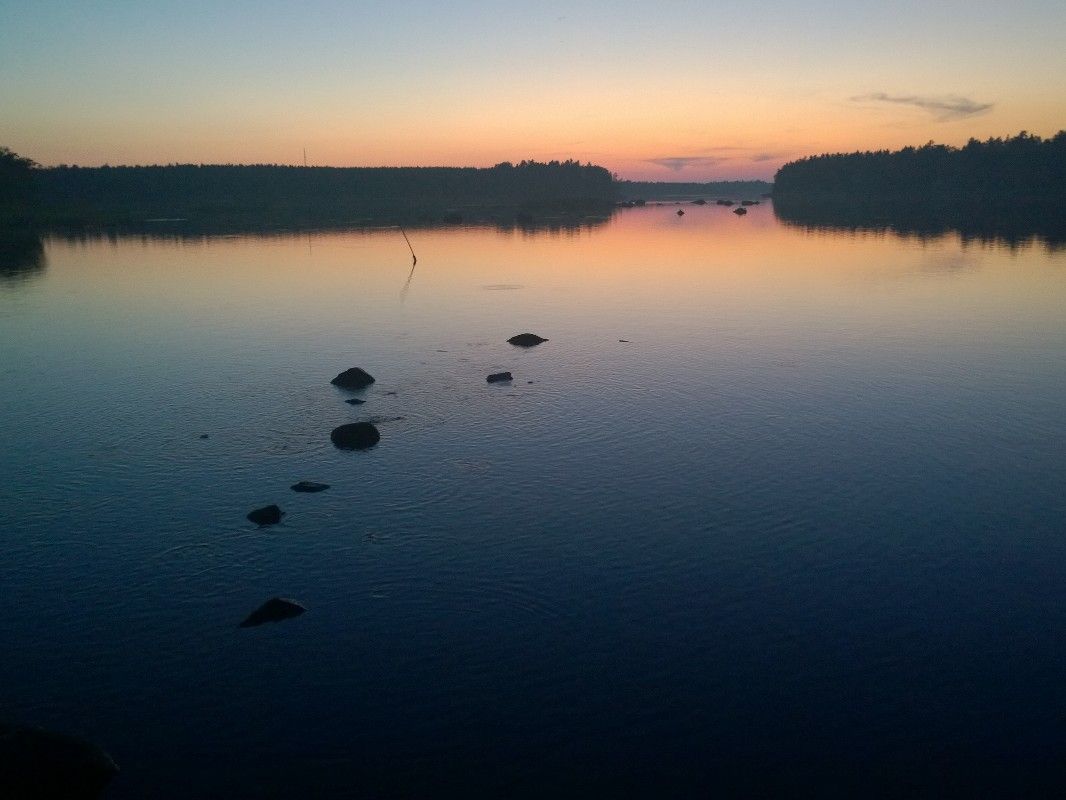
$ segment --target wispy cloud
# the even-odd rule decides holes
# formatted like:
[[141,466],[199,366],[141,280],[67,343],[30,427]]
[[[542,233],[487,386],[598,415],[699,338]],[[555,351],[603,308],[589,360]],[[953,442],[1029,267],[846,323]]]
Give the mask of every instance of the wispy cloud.
[[714,166],[720,164],[727,159],[722,157],[710,156],[673,156],[647,159],[646,162],[667,168],[676,172],[679,172],[689,167],[700,166]]
[[853,102],[859,103],[868,102],[878,102],[912,106],[930,112],[939,120],[944,121],[964,118],[979,115],[993,108],[994,103],[981,103],[965,97],[955,95],[935,96],[905,95],[891,95],[882,91],[849,98]]

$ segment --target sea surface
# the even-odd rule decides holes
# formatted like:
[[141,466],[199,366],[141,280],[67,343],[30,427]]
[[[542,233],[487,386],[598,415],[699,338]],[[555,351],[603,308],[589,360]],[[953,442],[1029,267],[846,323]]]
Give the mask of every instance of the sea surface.
[[[1043,242],[788,226],[764,203],[742,218],[717,205],[622,209],[608,220],[535,229],[465,226],[407,230],[418,265],[398,229],[194,236],[165,221],[155,235],[49,237],[0,272],[0,721],[76,733],[102,745],[122,768],[106,798],[603,797],[1056,795],[1066,774],[1066,251]],[[273,595],[298,599],[309,611],[279,624],[237,628],[246,615]],[[367,452],[337,451],[329,437],[337,424],[374,420],[382,441]],[[329,380],[354,365],[378,379],[360,394],[338,390]],[[258,529],[244,515],[273,502],[286,512],[281,525]],[[550,340],[525,351],[506,340],[527,330]],[[331,484],[318,495],[290,491],[301,479]],[[514,381],[488,385],[485,376],[505,369]]]

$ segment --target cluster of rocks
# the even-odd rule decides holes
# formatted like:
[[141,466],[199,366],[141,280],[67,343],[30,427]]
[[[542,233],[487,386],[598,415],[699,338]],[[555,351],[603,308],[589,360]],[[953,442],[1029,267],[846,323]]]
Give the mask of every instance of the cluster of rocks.
[[[371,421],[360,421],[339,425],[331,431],[330,438],[335,447],[342,450],[366,450],[377,445],[381,437],[377,428]],[[301,615],[308,609],[300,603],[291,599],[280,597],[272,597],[257,608],[240,623],[239,627],[253,627],[270,622],[278,622]],[[360,391],[375,383],[375,378],[362,368],[352,366],[331,380],[331,384],[345,390]],[[279,524],[285,513],[276,503],[251,511],[246,516],[249,521],[261,527]],[[510,337],[508,343],[519,348],[530,348],[545,343],[547,339],[536,334],[526,332]],[[318,493],[331,488],[328,484],[309,481],[301,481],[289,487],[296,493]],[[488,383],[513,382],[511,371],[489,374],[486,379]],[[354,405],[362,405],[366,401],[360,398],[348,398],[345,402]]]

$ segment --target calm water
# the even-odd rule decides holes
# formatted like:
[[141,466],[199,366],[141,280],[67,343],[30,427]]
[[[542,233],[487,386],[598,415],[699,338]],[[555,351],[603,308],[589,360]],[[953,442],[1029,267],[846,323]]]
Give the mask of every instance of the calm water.
[[[39,266],[0,275],[0,718],[82,734],[102,744],[122,767],[108,798],[656,796],[807,791],[922,794],[962,789],[1037,794],[1064,778],[1066,688],[1066,255],[1035,244],[1017,247],[784,228],[764,205],[742,219],[718,207],[628,209],[598,227],[535,233],[478,228],[410,231],[420,261],[412,274],[405,243],[396,230],[194,239],[46,240]],[[304,601],[309,613],[281,624],[238,630],[244,615],[276,593]],[[383,440],[369,452],[337,452],[328,439],[335,424],[375,418]],[[356,364],[379,379],[355,407],[328,380]],[[259,531],[243,516],[270,502],[288,511],[282,525]],[[551,340],[525,352],[504,341],[527,329]],[[298,479],[332,484],[323,494],[293,494]],[[511,369],[514,384],[486,385],[485,374]]]

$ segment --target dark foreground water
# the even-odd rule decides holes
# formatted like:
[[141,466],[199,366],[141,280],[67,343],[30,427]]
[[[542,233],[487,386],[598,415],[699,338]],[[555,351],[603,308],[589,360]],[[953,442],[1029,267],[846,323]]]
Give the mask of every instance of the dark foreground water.
[[[409,231],[420,260],[414,273],[398,231],[175,239],[133,237],[75,242],[53,237],[0,277],[0,720],[77,733],[102,744],[122,767],[108,798],[464,797],[821,795],[1052,794],[1063,785],[1066,732],[1066,254],[1043,247],[784,228],[763,205],[744,218],[710,207],[629,209],[597,227],[539,233],[478,228]],[[242,617],[275,593],[305,602],[307,614],[279,624],[238,630]],[[382,442],[368,452],[338,452],[328,439],[335,424],[376,418]],[[355,407],[328,380],[355,364],[379,378]],[[288,512],[280,526],[257,530],[244,514],[271,502]],[[504,341],[528,329],[551,340],[525,352]],[[289,491],[299,479],[331,483],[321,495]],[[486,385],[486,374],[512,370],[513,384]]]

